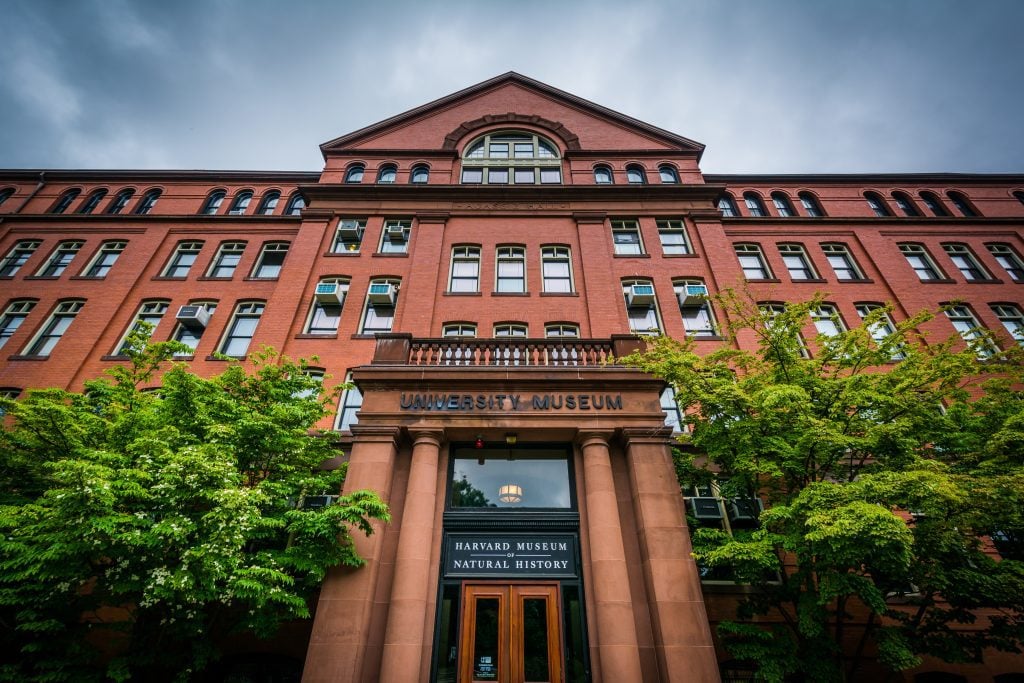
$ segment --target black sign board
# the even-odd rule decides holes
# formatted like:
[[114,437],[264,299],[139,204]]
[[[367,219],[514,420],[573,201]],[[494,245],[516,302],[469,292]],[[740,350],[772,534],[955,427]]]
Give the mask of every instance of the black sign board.
[[484,534],[450,533],[446,535],[444,575],[450,577],[505,577],[510,576],[528,578],[574,578],[578,576],[577,557],[577,537],[573,534],[510,534],[502,533]]

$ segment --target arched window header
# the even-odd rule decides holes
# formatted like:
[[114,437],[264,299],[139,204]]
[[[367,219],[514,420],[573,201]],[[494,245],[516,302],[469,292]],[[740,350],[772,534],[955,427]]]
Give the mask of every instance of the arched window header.
[[464,160],[473,160],[488,161],[500,159],[519,160],[555,160],[560,158],[559,147],[548,138],[528,131],[507,130],[491,131],[475,139],[464,148],[463,156]]

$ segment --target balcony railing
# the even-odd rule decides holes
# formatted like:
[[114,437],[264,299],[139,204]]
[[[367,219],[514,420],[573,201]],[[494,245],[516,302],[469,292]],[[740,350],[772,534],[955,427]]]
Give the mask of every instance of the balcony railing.
[[454,337],[442,338],[415,338],[406,334],[377,334],[377,344],[373,364],[424,366],[528,367],[599,367],[611,363],[613,358],[620,357],[640,348],[643,341],[628,335],[616,335],[608,339],[554,338],[537,339],[517,337],[491,338],[487,339]]

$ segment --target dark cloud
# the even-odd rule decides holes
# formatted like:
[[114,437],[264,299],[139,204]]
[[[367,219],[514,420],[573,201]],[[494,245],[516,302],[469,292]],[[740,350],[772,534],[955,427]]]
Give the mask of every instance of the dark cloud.
[[318,169],[319,143],[511,69],[707,144],[704,169],[718,172],[935,171],[1020,171],[1024,153],[1018,122],[1024,100],[1018,77],[1024,70],[1024,44],[1019,39],[1024,3],[1008,0],[973,3],[958,0],[721,2],[522,2],[511,4],[469,2],[266,2],[252,1],[6,0],[0,29],[0,167]]

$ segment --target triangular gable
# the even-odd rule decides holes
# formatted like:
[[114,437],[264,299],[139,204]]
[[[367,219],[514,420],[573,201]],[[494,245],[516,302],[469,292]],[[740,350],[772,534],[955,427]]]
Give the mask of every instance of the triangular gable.
[[323,144],[320,148],[324,154],[346,150],[425,149],[452,148],[457,140],[475,129],[506,122],[512,128],[517,123],[532,123],[562,139],[570,149],[601,150],[660,150],[701,154],[705,145],[664,130],[513,72],[501,75]]

